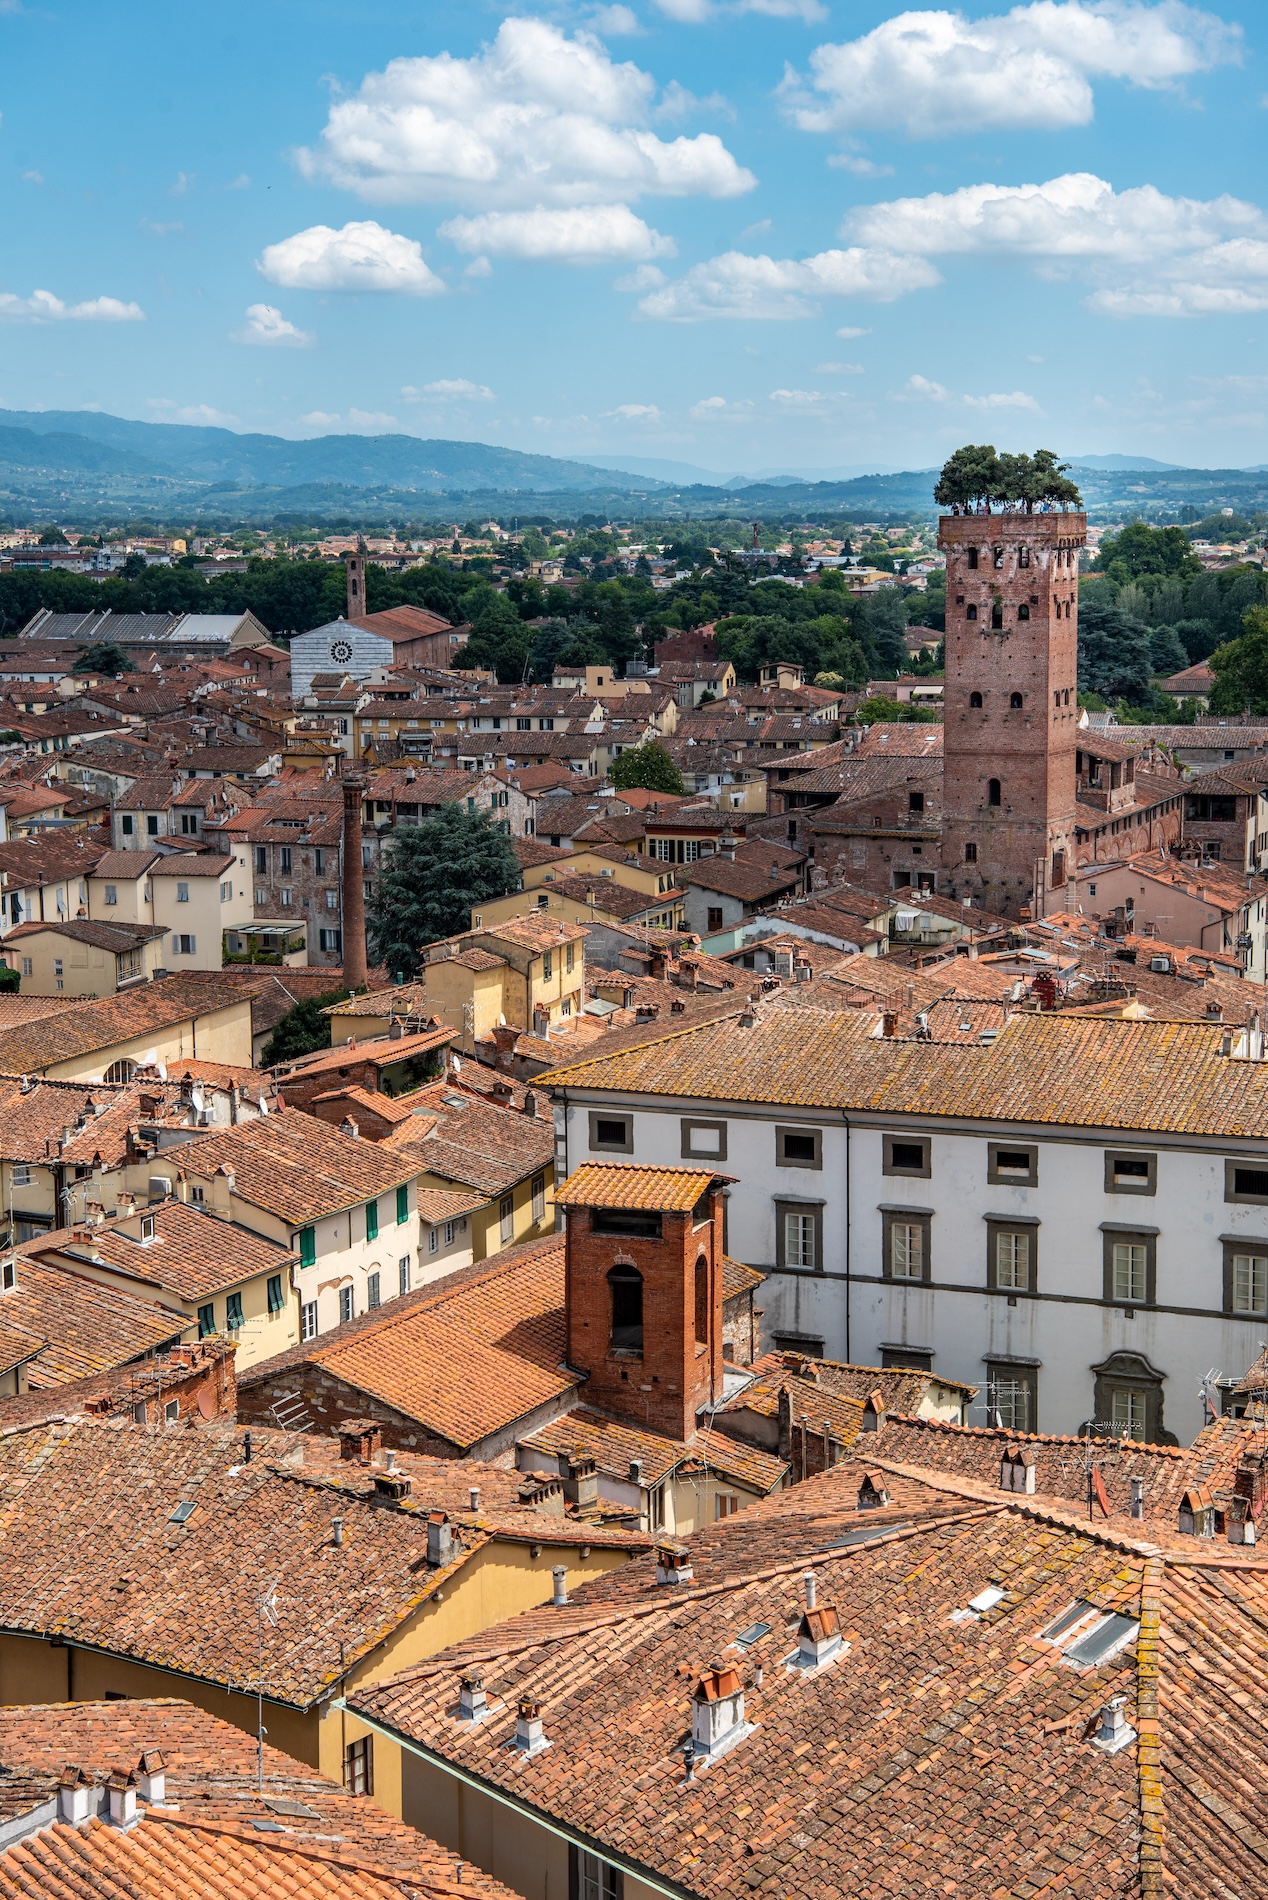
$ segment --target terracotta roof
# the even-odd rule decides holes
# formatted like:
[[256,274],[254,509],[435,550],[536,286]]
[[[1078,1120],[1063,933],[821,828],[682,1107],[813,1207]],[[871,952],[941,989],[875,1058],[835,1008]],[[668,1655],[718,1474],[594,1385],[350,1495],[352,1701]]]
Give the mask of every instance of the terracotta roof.
[[339,1074],[367,1061],[384,1068],[396,1062],[426,1054],[446,1046],[459,1033],[454,1028],[441,1025],[407,1033],[395,1038],[381,1035],[354,1044],[345,1043],[296,1060],[279,1072],[279,1079],[284,1090],[288,1081],[297,1081],[329,1071]]
[[145,875],[151,866],[166,854],[156,851],[140,849],[136,850],[106,850],[99,858],[91,875],[98,879],[136,880]]
[[370,1092],[355,1083],[327,1091],[313,1098],[313,1102],[347,1102],[351,1112],[359,1107],[394,1125],[411,1119],[415,1111],[407,1102],[388,1096],[379,1091]]
[[421,1171],[416,1161],[382,1143],[358,1140],[299,1110],[288,1109],[239,1127],[198,1136],[180,1147],[170,1163],[188,1176],[209,1178],[221,1167],[234,1173],[236,1195],[296,1227],[391,1191]]
[[754,1268],[724,1255],[722,1260],[723,1280],[723,1300],[728,1300],[739,1294],[751,1291],[764,1282],[766,1276]]
[[54,934],[72,941],[115,953],[125,952],[165,935],[165,926],[123,922],[118,923],[72,918],[28,922],[12,928],[4,941],[23,940],[37,935]]
[[[152,1239],[136,1238],[115,1222],[91,1229],[56,1230],[27,1244],[31,1251],[46,1255],[54,1251],[72,1262],[98,1263],[193,1302],[262,1274],[284,1274],[299,1256],[237,1223],[223,1220],[205,1208],[170,1200],[142,1210],[155,1223]],[[176,1152],[169,1149],[152,1164],[156,1170]],[[140,1209],[128,1226],[142,1218]]]
[[488,1196],[478,1193],[460,1190],[419,1188],[417,1196],[418,1210],[420,1222],[433,1225],[446,1221],[455,1220],[475,1212],[487,1205]]
[[21,1360],[30,1360],[26,1378],[30,1390],[48,1390],[140,1359],[179,1340],[191,1323],[182,1315],[160,1308],[153,1300],[93,1282],[66,1269],[33,1257],[48,1240],[44,1236],[18,1251],[16,1287],[0,1297],[0,1326],[6,1346],[0,1356],[9,1367]]
[[794,867],[779,867],[714,858],[683,867],[681,875],[684,883],[751,903],[773,902],[802,883],[800,872]]
[[554,1122],[544,1117],[529,1116],[490,1100],[440,1083],[414,1092],[410,1098],[415,1114],[435,1116],[433,1127],[417,1131],[405,1122],[390,1131],[383,1144],[411,1162],[418,1173],[426,1172],[490,1195],[501,1192],[554,1162]]
[[644,1208],[675,1212],[690,1212],[710,1186],[737,1178],[714,1170],[646,1166],[607,1162],[582,1163],[556,1191],[556,1205],[564,1207]]
[[564,1243],[561,1235],[508,1249],[490,1261],[459,1272],[276,1357],[243,1371],[242,1389],[265,1385],[283,1387],[289,1368],[309,1364],[392,1407],[465,1452],[491,1434],[503,1430],[576,1389],[581,1377],[564,1367]]
[[[308,1766],[265,1744],[260,1787],[256,1738],[187,1702],[130,1700],[0,1708],[0,1752],[7,1772],[2,1810],[8,1838],[0,1856],[0,1896],[12,1900],[173,1900],[173,1896],[216,1894],[224,1900],[459,1900],[464,1893],[489,1900],[513,1900],[509,1890],[364,1797],[352,1795]],[[120,1768],[129,1773],[150,1752],[163,1759],[165,1807],[138,1801],[139,1823],[125,1832],[96,1817],[79,1826],[48,1821],[43,1809],[54,1801],[68,1762],[89,1779],[94,1808],[108,1776]]]
[[691,1440],[683,1443],[582,1407],[549,1422],[521,1441],[521,1445],[550,1457],[577,1455],[594,1458],[599,1470],[628,1482],[632,1461],[641,1463],[643,1486],[659,1484],[673,1471],[688,1467],[715,1472],[765,1496],[781,1484],[789,1471],[785,1461],[706,1426]]
[[234,865],[236,859],[230,854],[220,854],[212,852],[197,855],[185,852],[163,855],[158,862],[151,866],[150,876],[170,877],[185,879],[192,877],[219,878]]
[[51,1017],[0,1030],[0,1072],[11,1074],[31,1073],[101,1051],[192,1018],[204,1016],[247,999],[263,986],[259,977],[245,988],[215,972],[197,972],[155,980],[109,997],[81,1002]]

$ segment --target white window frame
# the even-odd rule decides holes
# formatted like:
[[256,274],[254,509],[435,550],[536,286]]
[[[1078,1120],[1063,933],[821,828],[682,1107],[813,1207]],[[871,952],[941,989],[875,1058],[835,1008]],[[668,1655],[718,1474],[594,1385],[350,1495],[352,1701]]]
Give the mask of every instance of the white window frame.
[[1121,1240],[1114,1240],[1112,1255],[1112,1296],[1115,1303],[1142,1304],[1146,1302],[1148,1285],[1148,1249],[1144,1242]]
[[1232,1307],[1235,1314],[1249,1317],[1268,1315],[1268,1258],[1261,1254],[1245,1253],[1234,1253],[1232,1264]]
[[995,1234],[995,1260],[996,1286],[1009,1291],[1028,1291],[1030,1286],[1030,1234],[1024,1231],[1002,1230]]
[[1148,1403],[1144,1391],[1129,1387],[1114,1387],[1111,1392],[1111,1424],[1126,1437],[1143,1441],[1147,1431]]
[[812,1213],[801,1213],[787,1208],[784,1212],[784,1262],[786,1266],[807,1271],[816,1271],[816,1216]]
[[923,1250],[924,1228],[920,1222],[905,1222],[897,1219],[892,1222],[890,1233],[890,1270],[892,1279],[905,1283],[920,1283],[924,1277],[924,1263]]

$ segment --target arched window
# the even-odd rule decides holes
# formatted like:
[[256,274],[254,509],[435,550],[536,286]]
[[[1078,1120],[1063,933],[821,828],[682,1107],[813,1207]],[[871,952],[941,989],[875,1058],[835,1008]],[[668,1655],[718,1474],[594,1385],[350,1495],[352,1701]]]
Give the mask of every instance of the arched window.
[[1023,569],[1028,568],[1030,564],[1029,552],[1028,547],[1023,546],[1019,549],[1018,558],[1018,566]]
[[967,566],[971,570],[976,570],[979,564],[978,555],[978,551],[976,547],[969,547],[968,552]]
[[1016,710],[1022,709],[1023,705],[1023,695],[1019,692],[1014,691],[1010,697],[1010,708]]
[[1064,689],[1063,694],[1063,704],[1067,707],[1070,703],[1070,689]]
[[126,1083],[131,1081],[136,1073],[137,1065],[132,1060],[125,1058],[113,1062],[104,1072],[103,1081],[107,1083]]
[[1062,702],[1062,696],[1060,691],[1054,691],[1054,708],[1060,709]]
[[996,547],[993,551],[993,565],[996,570],[1002,569],[1004,565],[1004,549],[1001,547]]
[[1028,604],[1024,603],[1019,606],[1017,616],[1019,621],[1028,621],[1030,617],[1030,609]]
[[964,852],[964,859],[965,863],[977,863],[978,851],[976,842],[971,841],[965,843]]
[[695,1266],[695,1337],[698,1344],[708,1344],[710,1333],[709,1267],[706,1256],[702,1253],[698,1256]]
[[1001,782],[996,777],[988,780],[988,806],[999,807],[1001,803]]
[[969,604],[966,609],[966,619],[971,622],[976,621],[978,616],[976,604]]
[[631,1265],[618,1264],[609,1271],[607,1277],[611,1293],[612,1316],[610,1341],[612,1350],[643,1352],[643,1276]]
[[983,704],[983,697],[980,692],[976,691],[970,693],[969,703],[971,709],[980,709]]
[[997,601],[992,605],[991,623],[992,630],[1003,630],[1003,604]]

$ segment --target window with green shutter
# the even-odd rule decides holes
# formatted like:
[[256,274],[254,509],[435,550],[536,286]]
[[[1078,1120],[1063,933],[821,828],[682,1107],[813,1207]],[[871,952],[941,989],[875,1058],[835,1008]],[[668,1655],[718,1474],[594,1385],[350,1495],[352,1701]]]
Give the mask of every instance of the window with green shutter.
[[214,1334],[216,1330],[215,1313],[214,1303],[204,1304],[198,1307],[198,1319],[199,1337],[204,1338]]
[[379,1211],[377,1198],[366,1203],[366,1241],[373,1241],[378,1237],[379,1229]]
[[396,1216],[398,1224],[404,1224],[409,1218],[409,1195],[408,1184],[398,1186],[396,1193]]
[[236,1291],[228,1294],[226,1298],[226,1330],[230,1332],[240,1330],[244,1322],[241,1291]]
[[303,1268],[316,1264],[316,1239],[314,1226],[308,1226],[299,1231],[298,1239],[300,1263]]
[[283,1311],[284,1304],[283,1283],[281,1274],[269,1276],[267,1288],[267,1304],[269,1315],[275,1315]]

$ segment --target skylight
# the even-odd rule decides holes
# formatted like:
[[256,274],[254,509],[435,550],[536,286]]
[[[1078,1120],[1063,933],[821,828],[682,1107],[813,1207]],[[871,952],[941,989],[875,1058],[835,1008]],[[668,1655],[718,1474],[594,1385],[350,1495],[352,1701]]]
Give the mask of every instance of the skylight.
[[1110,1659],[1134,1640],[1139,1630],[1139,1620],[1123,1613],[1102,1611],[1084,1600],[1076,1600],[1052,1623],[1039,1633],[1039,1639],[1053,1644],[1063,1652],[1063,1660],[1072,1666],[1082,1668],[1096,1667]]
[[179,1525],[187,1523],[197,1507],[196,1502],[184,1501],[179,1503],[168,1519],[169,1523]]
[[954,1622],[978,1621],[988,1612],[1004,1600],[1006,1592],[995,1585],[990,1585],[968,1602],[967,1606],[953,1611],[950,1620]]
[[755,1622],[733,1639],[733,1646],[747,1649],[756,1643],[764,1636],[770,1633],[772,1627],[769,1623],[761,1622]]
[[848,1532],[842,1536],[829,1541],[823,1548],[828,1549],[848,1548],[867,1543],[881,1537],[909,1529],[911,1524],[905,1523],[881,1523],[859,1527]]

